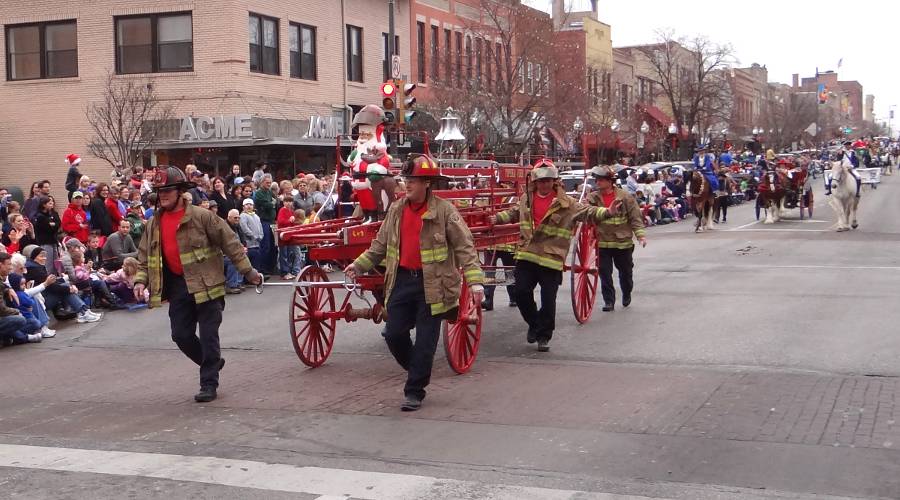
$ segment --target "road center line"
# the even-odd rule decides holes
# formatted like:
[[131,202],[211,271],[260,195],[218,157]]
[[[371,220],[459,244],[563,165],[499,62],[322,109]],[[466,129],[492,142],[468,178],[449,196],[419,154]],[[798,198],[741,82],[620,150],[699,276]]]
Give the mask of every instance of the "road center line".
[[[509,485],[485,485],[469,481],[450,480],[424,476],[289,465],[208,457],[162,454],[0,444],[0,466],[18,468],[145,477],[275,491],[320,495],[319,499],[340,499],[403,500],[426,497],[449,498],[460,491],[491,492],[486,498],[497,500],[526,500],[531,499],[570,500],[575,498],[589,500],[650,500],[649,497],[605,494]],[[449,496],[441,495],[445,491]]]

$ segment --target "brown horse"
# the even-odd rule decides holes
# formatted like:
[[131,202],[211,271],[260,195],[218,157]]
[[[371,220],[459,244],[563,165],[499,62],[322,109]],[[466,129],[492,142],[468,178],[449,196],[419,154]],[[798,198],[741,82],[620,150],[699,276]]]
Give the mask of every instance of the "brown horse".
[[772,224],[779,221],[782,214],[784,201],[786,193],[784,187],[784,181],[779,174],[773,169],[768,169],[762,176],[759,183],[758,190],[759,202],[762,207],[766,209],[766,217],[764,221],[765,224]]
[[700,232],[713,229],[712,223],[712,219],[715,203],[715,196],[712,190],[712,186],[708,180],[700,171],[693,170],[689,178],[689,182],[690,204],[697,221],[695,225],[695,232]]

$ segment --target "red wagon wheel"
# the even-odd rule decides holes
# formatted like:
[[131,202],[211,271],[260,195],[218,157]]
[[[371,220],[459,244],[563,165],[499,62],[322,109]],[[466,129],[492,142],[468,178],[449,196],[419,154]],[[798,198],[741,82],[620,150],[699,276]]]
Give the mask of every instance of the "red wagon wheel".
[[475,360],[480,344],[482,329],[482,309],[474,306],[467,282],[463,280],[459,304],[457,320],[452,324],[444,320],[443,332],[445,353],[450,366],[456,373],[463,374],[469,371]]
[[[292,342],[296,353],[303,363],[310,367],[317,367],[324,363],[332,350],[337,319],[325,317],[324,313],[331,313],[335,311],[335,302],[333,290],[326,288],[316,288],[308,286],[295,286],[290,308],[290,330]],[[306,266],[297,278],[295,282],[321,282],[328,281],[327,275],[321,268],[314,266]]]
[[571,296],[573,309],[576,320],[582,324],[588,321],[592,314],[595,302],[599,280],[599,274],[598,255],[596,245],[596,239],[593,227],[581,223],[576,230],[576,243],[571,259]]

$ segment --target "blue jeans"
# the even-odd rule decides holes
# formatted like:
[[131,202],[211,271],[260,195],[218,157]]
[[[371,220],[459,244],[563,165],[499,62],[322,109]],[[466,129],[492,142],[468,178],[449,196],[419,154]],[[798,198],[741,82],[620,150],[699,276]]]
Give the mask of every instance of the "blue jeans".
[[231,288],[237,288],[241,285],[242,281],[242,277],[228,256],[224,256],[224,264],[226,283],[226,287]]
[[281,275],[293,274],[295,275],[300,273],[300,256],[299,247],[295,245],[288,245],[279,247],[279,270]]
[[255,267],[258,271],[270,274],[274,272],[277,259],[277,248],[275,244],[273,232],[271,228],[271,222],[262,221],[263,231],[263,238],[261,241],[259,249],[259,267]]
[[260,248],[256,247],[257,248],[248,247],[247,252],[247,256],[253,268],[262,273]]
[[63,295],[58,293],[47,293],[45,290],[44,297],[47,310],[53,310],[58,305],[63,302],[69,306],[74,311],[79,313],[88,309],[88,306],[79,298],[77,294],[68,293]]
[[45,326],[49,324],[49,317],[46,310],[42,304],[35,300],[35,304],[33,308],[32,313],[39,322],[41,327]]
[[8,338],[13,340],[17,343],[22,343],[27,342],[27,336],[23,331],[28,321],[22,315],[15,315],[13,316],[6,316],[0,317],[0,339]]

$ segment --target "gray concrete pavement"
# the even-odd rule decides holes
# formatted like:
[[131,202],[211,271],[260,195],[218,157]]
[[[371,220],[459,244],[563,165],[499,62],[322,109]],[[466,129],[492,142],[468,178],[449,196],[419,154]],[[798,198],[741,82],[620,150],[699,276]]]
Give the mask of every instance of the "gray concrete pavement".
[[[380,339],[380,327],[369,323],[339,324],[334,354],[323,367],[309,371],[298,362],[288,339],[288,289],[229,297],[222,337],[227,359],[219,401],[205,406],[191,403],[197,371],[170,344],[165,311],[108,314],[100,324],[62,329],[59,337],[37,345],[0,350],[0,368],[8,383],[0,394],[0,443],[220,458],[443,478],[466,482],[458,498],[502,498],[489,484],[670,498],[797,498],[813,495],[900,498],[900,426],[897,323],[900,225],[892,215],[900,208],[899,186],[888,176],[880,189],[863,193],[859,231],[839,234],[827,230],[834,218],[820,193],[813,221],[798,221],[796,211],[774,227],[755,223],[751,204],[731,208],[728,223],[709,233],[694,234],[686,222],[651,229],[649,247],[636,250],[636,290],[633,306],[606,314],[597,309],[588,325],[577,325],[571,314],[568,283],[560,290],[556,333],[549,353],[539,355],[525,340],[521,320],[498,289],[496,310],[486,313],[482,349],[472,373],[457,377],[439,360],[424,410],[410,416],[396,410],[403,378]],[[246,488],[209,490],[187,481],[119,476],[100,479],[89,471],[58,472],[11,467],[0,469],[0,483],[27,484],[39,497],[59,498],[50,486],[65,478],[81,485],[110,481],[149,499],[161,491],[173,497],[253,497]],[[86,498],[90,489],[80,489],[70,497]],[[431,490],[419,498],[445,498]]]

